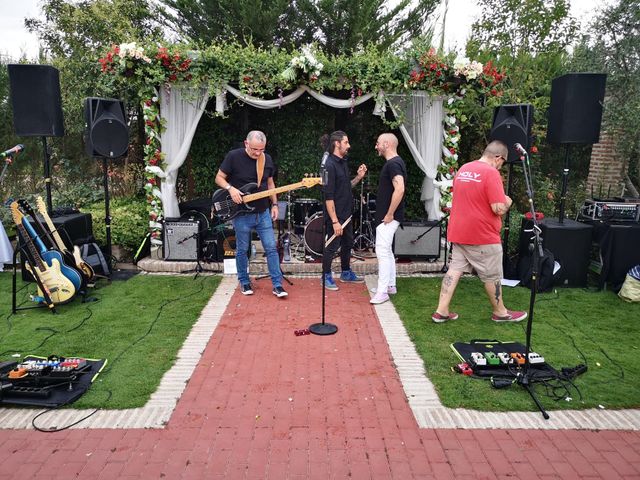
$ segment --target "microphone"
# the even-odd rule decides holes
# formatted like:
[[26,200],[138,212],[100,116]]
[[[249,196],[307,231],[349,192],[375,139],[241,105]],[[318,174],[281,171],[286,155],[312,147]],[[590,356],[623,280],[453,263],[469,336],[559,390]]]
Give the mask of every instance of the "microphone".
[[15,154],[18,154],[23,151],[25,147],[24,146],[23,144],[19,144],[4,152],[0,153],[0,159],[3,159],[7,157],[11,157]]
[[329,155],[329,151],[325,151],[323,155],[321,160],[320,171],[322,182],[322,186],[326,186],[326,185],[328,181],[328,173],[326,169],[326,162]]
[[515,143],[514,146],[515,150],[521,155],[527,156],[527,152],[525,148],[519,143]]

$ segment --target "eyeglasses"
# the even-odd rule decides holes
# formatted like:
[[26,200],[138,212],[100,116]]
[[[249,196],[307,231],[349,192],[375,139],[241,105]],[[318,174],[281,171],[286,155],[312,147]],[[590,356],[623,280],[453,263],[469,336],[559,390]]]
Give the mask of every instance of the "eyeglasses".
[[256,153],[262,153],[266,150],[265,149],[264,147],[260,148],[256,148],[252,147],[248,144],[246,145],[249,150]]
[[504,156],[500,155],[496,155],[497,158],[501,158],[505,163],[507,160]]

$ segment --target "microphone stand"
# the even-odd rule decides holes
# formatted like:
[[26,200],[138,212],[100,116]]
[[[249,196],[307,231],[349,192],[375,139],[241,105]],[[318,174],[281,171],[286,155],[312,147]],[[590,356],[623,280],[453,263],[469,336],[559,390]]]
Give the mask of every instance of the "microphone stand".
[[549,419],[549,415],[541,404],[532,388],[532,380],[535,380],[534,372],[532,372],[529,356],[530,351],[532,327],[534,318],[534,308],[539,279],[538,276],[539,262],[543,255],[543,249],[540,236],[541,230],[538,223],[533,200],[534,195],[530,172],[530,165],[527,152],[523,149],[521,159],[523,162],[523,169],[524,173],[530,212],[532,216],[533,226],[533,233],[532,272],[532,277],[529,310],[526,329],[525,360],[522,372],[518,373],[515,381],[524,388],[529,394],[541,413],[544,419]]
[[[321,288],[322,295],[321,310],[321,323],[315,323],[309,326],[309,331],[314,334],[319,335],[331,335],[336,333],[338,329],[336,325],[329,323],[325,323],[325,298],[326,289],[325,284],[324,269],[321,268],[322,275]],[[322,255],[324,259],[326,245],[325,241],[326,237],[326,232],[327,212],[324,192],[327,182],[327,172],[324,166],[325,158],[323,157],[321,174],[322,178],[321,199],[323,207],[322,246]]]

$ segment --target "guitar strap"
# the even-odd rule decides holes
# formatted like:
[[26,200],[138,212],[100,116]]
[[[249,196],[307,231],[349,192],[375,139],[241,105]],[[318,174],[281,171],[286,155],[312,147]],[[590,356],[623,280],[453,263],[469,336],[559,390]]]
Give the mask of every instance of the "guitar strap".
[[260,187],[262,178],[263,177],[265,162],[265,154],[261,153],[257,160],[256,164],[257,180],[258,188]]

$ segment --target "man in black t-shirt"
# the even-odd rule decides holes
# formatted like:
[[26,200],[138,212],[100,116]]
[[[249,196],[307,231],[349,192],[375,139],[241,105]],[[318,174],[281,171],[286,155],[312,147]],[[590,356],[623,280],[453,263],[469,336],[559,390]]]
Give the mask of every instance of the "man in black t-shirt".
[[389,301],[389,293],[396,294],[396,275],[395,260],[392,248],[394,236],[400,224],[404,219],[404,196],[407,179],[406,166],[401,157],[397,155],[398,139],[394,134],[384,133],[379,136],[375,146],[376,152],[386,160],[381,170],[376,201],[376,256],[378,260],[378,284],[369,303],[378,304]]
[[337,131],[332,133],[327,142],[327,150],[329,154],[324,164],[326,183],[323,187],[327,216],[325,220],[325,227],[326,237],[331,238],[335,232],[336,238],[324,248],[323,257],[323,279],[326,289],[333,290],[339,290],[332,276],[331,263],[339,246],[341,250],[340,254],[342,271],[340,277],[341,282],[352,283],[360,283],[365,281],[353,272],[350,267],[351,250],[353,245],[353,222],[351,221],[344,225],[348,218],[352,216],[353,202],[352,188],[363,178],[367,170],[366,165],[361,164],[358,169],[356,177],[350,179],[347,155],[350,145],[346,133],[342,131]]
[[[282,286],[283,276],[281,272],[272,222],[278,218],[278,207],[276,194],[274,193],[267,197],[250,202],[253,211],[239,214],[232,221],[236,236],[236,261],[237,275],[241,288],[242,295],[252,295],[253,291],[248,272],[248,253],[252,230],[256,230],[264,248],[269,273],[273,286],[273,294],[280,298],[284,298],[288,295]],[[244,148],[231,150],[224,159],[216,176],[215,181],[218,186],[227,190],[232,200],[238,204],[242,203],[242,193],[240,188],[249,183],[258,183],[258,166],[260,157],[264,156],[264,166],[261,181],[257,191],[263,191],[275,189],[274,177],[275,166],[270,155],[265,153],[266,137],[262,131],[250,131],[244,142]]]

